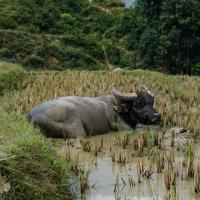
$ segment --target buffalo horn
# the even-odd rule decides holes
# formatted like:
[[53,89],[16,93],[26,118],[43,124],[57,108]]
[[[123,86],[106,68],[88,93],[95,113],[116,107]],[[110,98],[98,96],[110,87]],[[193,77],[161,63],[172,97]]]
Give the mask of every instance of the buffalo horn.
[[137,98],[137,94],[135,93],[126,93],[118,91],[114,85],[112,89],[112,94],[118,99],[124,101],[132,101],[136,96]]

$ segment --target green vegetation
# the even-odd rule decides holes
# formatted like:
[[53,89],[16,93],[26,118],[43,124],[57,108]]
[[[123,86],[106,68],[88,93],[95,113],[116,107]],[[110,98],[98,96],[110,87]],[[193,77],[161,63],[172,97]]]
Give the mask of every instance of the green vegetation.
[[0,58],[8,61],[20,63],[25,66],[32,69],[51,69],[62,70],[67,68],[92,69],[101,69],[106,67],[109,63],[126,67],[131,65],[131,54],[126,52],[121,52],[120,42],[116,39],[115,32],[116,24],[124,9],[124,5],[118,0],[108,1],[95,1],[79,0],[75,1],[71,0],[54,1],[48,0],[38,1],[28,0],[20,1],[2,0],[0,4],[1,19],[0,20]]
[[[77,159],[74,161],[59,157],[56,153],[50,139],[44,138],[40,131],[32,126],[26,119],[25,115],[33,106],[43,101],[61,96],[75,95],[82,96],[97,96],[109,94],[112,84],[115,83],[119,89],[128,92],[132,92],[146,88],[151,90],[155,95],[155,103],[156,109],[162,114],[163,126],[176,126],[183,127],[190,130],[191,136],[195,140],[199,134],[200,126],[199,122],[200,116],[199,110],[200,96],[200,81],[199,77],[193,76],[182,76],[166,75],[162,73],[141,70],[112,72],[102,71],[77,71],[73,70],[62,71],[28,72],[24,70],[18,65],[1,62],[0,73],[1,87],[4,95],[0,99],[0,122],[1,126],[0,131],[0,175],[4,177],[5,181],[10,183],[11,189],[6,193],[2,194],[1,199],[53,199],[76,199],[75,195],[72,191],[71,185],[69,182],[70,176],[73,176],[69,168],[74,169],[77,173],[78,169]],[[137,152],[133,155],[146,155],[147,151],[150,157],[156,146],[162,149],[162,141],[158,139],[157,132],[152,136],[148,133],[143,133],[138,139],[130,142],[129,134],[115,137],[119,147],[125,150],[115,151],[111,152],[111,155],[116,162],[125,163],[128,158],[126,155],[126,148],[131,144]],[[96,143],[92,143],[87,138],[84,142],[89,144],[89,148],[84,152],[92,152],[96,157],[103,145],[103,140],[100,145]],[[83,179],[82,174],[79,174],[80,181],[85,184],[80,187],[89,187],[86,177]],[[159,156],[158,171],[162,171],[162,166],[163,158]],[[147,177],[152,174],[151,164],[150,162]],[[193,162],[188,162],[188,169],[193,169]],[[72,166],[69,166],[68,162],[72,162]],[[66,140],[65,147],[68,144]],[[144,147],[147,149],[143,152]]]
[[[22,64],[28,69],[36,69],[40,68],[47,69],[55,69],[60,70],[68,68],[86,68],[97,69],[97,65],[101,67],[103,60],[103,53],[100,45],[95,38],[95,36],[75,35],[68,36],[40,35],[22,32],[6,31],[0,31],[0,45],[7,48],[2,48],[0,51],[0,57],[5,60],[11,61],[18,62]],[[101,61],[98,60],[101,59]]]
[[50,143],[45,141],[46,140],[31,124],[26,121],[24,117],[17,115],[13,113],[9,114],[1,110],[0,122],[1,124],[0,134],[1,138],[0,142],[1,148],[1,155],[3,151],[4,158],[1,157],[0,166],[1,175],[5,177],[11,186],[10,191],[2,196],[2,199],[14,199],[18,200],[25,199],[69,199],[73,199],[73,197],[68,179],[70,175],[66,160],[57,158]]
[[[58,70],[75,69],[102,70],[107,69],[111,70],[115,67],[134,69],[144,69],[155,70],[173,74],[179,74],[200,75],[200,4],[199,0],[188,1],[184,0],[163,1],[151,0],[138,0],[133,7],[126,8],[120,0],[4,0],[0,0],[0,9],[0,113],[0,174],[11,187],[9,192],[2,194],[0,198],[13,200],[30,199],[36,200],[41,199],[57,199],[75,199],[69,180],[72,174],[68,167],[68,161],[57,156],[51,141],[47,139],[25,119],[26,112],[39,102],[61,96],[73,95],[88,96],[94,96],[110,94],[110,87],[114,82],[121,89],[128,92],[140,90],[147,86],[156,96],[155,100],[156,108],[163,116],[163,126],[180,126],[190,130],[194,139],[199,135],[200,125],[199,105],[200,101],[200,78],[193,76],[171,76],[160,73],[141,70],[127,71],[121,73],[67,71],[61,72],[28,72],[24,70]],[[128,135],[121,138],[117,138],[124,148],[128,147],[129,139]],[[145,143],[142,137],[135,143],[141,153]],[[115,160],[125,163],[126,157],[121,150],[116,156],[124,158]],[[189,174],[194,175],[193,167],[193,160],[188,162]],[[153,136],[147,146],[149,151],[153,149]],[[98,144],[93,153],[98,155]],[[82,180],[88,186],[85,176]],[[75,163],[74,169],[78,168]],[[16,64],[6,63],[8,61]]]
[[134,52],[137,67],[141,68],[158,70],[175,74],[200,74],[200,38],[199,34],[200,28],[200,4],[199,0],[193,0],[189,1],[183,0],[176,0],[170,1],[164,0],[160,1],[156,0],[138,0],[133,8],[126,12],[122,18],[121,23],[118,29],[121,37],[126,36],[126,46],[129,50]]
[[199,55],[200,47],[200,37],[199,39],[200,25],[199,21],[200,15],[200,4],[198,0],[187,1],[183,0],[175,0],[171,2],[164,0],[160,1],[154,0],[137,0],[133,6],[127,9],[121,0],[63,0],[59,1],[47,0],[38,1],[28,0],[19,1],[5,0],[0,1],[0,10],[1,14],[0,23],[0,59],[21,63],[23,65],[32,69],[53,69],[62,70],[67,68],[86,69],[98,69],[107,68],[111,69],[116,66],[132,69],[139,68],[157,70],[174,74],[200,74],[200,59]]
[[[72,187],[69,183],[69,178],[71,179],[73,175],[69,169],[66,159],[62,158],[58,158],[50,141],[49,141],[35,128],[29,123],[23,115],[19,115],[13,112],[6,112],[4,107],[7,102],[5,101],[1,101],[0,114],[0,125],[0,175],[4,177],[11,187],[8,193],[1,194],[0,199],[14,199],[19,200],[24,199],[31,199],[35,200],[42,199],[71,199],[75,199],[75,196],[72,192]],[[0,71],[1,89],[14,89],[17,85],[20,89],[18,82],[23,80],[25,73],[20,67],[12,64],[5,63],[1,63]]]
[[34,73],[30,74],[29,78],[26,82],[27,87],[22,90],[11,92],[5,96],[6,106],[6,110],[10,112],[14,111],[20,114],[25,114],[35,105],[43,101],[62,96],[96,96],[109,95],[111,92],[111,88],[114,82],[119,89],[128,92],[134,92],[138,90],[140,91],[147,88],[153,92],[155,96],[155,105],[157,110],[161,113],[163,120],[163,126],[175,126],[184,127],[190,130],[195,138],[199,133],[200,127],[199,121],[200,113],[199,115],[200,89],[200,78],[193,76],[180,76],[166,75],[161,73],[141,70],[136,70],[134,71],[112,72],[100,71],[96,72],[76,71],[54,72],[46,73],[48,72]]
[[4,62],[0,62],[0,95],[7,90],[11,90],[16,88],[19,87],[20,83],[22,83],[22,82],[25,77],[25,71],[20,66],[13,64]]

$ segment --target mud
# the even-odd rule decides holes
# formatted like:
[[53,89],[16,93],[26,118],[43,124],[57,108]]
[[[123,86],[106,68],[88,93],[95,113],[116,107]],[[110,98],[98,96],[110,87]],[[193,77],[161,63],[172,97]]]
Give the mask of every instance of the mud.
[[[139,199],[143,200],[150,199],[163,199],[167,192],[164,180],[164,172],[157,173],[156,161],[151,161],[152,169],[151,167],[152,174],[149,178],[139,175],[139,166],[141,162],[146,169],[150,161],[155,158],[149,158],[149,149],[144,150],[141,155],[136,153],[133,147],[133,141],[145,132],[152,135],[157,132],[159,138],[163,138],[163,149],[167,149],[171,148],[174,158],[174,163],[176,170],[176,185],[175,189],[177,198],[183,200],[193,200],[200,199],[200,195],[194,192],[194,179],[186,177],[186,169],[183,165],[184,155],[184,150],[190,140],[191,140],[189,132],[181,128],[176,127],[169,129],[163,130],[159,128],[149,129],[147,130],[139,126],[136,131],[132,132],[114,133],[103,135],[94,136],[90,138],[86,138],[86,140],[90,141],[92,147],[89,153],[82,150],[82,146],[79,139],[72,139],[65,141],[52,139],[60,155],[64,155],[71,159],[72,162],[78,159],[78,167],[85,170],[89,170],[90,172],[88,179],[90,187],[91,188],[82,195],[82,199],[100,200],[125,199]],[[130,138],[128,144],[124,149],[117,143],[116,134],[124,135],[129,134]],[[125,164],[119,163],[117,160],[113,161],[112,155],[114,151],[116,158],[120,151],[126,158]],[[195,151],[195,163],[200,157],[198,143],[194,145]],[[95,144],[99,151],[95,153]],[[173,147],[171,147],[172,143],[172,138],[174,138]]]

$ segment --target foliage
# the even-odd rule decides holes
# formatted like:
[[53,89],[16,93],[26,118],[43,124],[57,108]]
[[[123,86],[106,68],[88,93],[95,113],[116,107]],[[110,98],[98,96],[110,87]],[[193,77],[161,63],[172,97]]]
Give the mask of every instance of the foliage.
[[[175,0],[169,5],[168,1],[163,1],[162,8],[162,12],[160,16],[160,24],[162,36],[161,34],[160,38],[161,42],[160,47],[163,53],[161,56],[161,58],[167,71],[174,73],[178,72],[179,73],[187,73],[189,74],[197,72],[196,70],[199,70],[198,67],[194,69],[194,67],[197,63],[200,58],[199,52],[200,50],[200,37],[199,33],[200,29],[200,2],[197,0],[188,1],[184,0],[179,1]],[[174,6],[177,9],[173,9]]]
[[[114,39],[116,36],[112,34],[106,36],[106,40],[104,40],[103,36],[106,31],[117,24],[119,16],[123,14],[124,5],[119,0],[106,1],[106,7],[104,7],[102,1],[72,0],[63,0],[59,1],[45,0],[41,1],[25,0],[21,1],[1,0],[0,5],[1,18],[0,21],[0,59],[19,63],[26,67],[35,69],[40,68],[57,69],[62,70],[67,68],[98,69],[105,67],[105,59],[103,45],[105,46],[111,64],[120,65],[123,55],[116,55],[118,41]],[[126,57],[130,56],[126,53]]]
[[200,71],[199,65],[200,61],[200,40],[199,36],[200,28],[200,4],[199,0],[175,0],[171,1],[163,0],[137,0],[132,6],[128,8],[119,0],[63,0],[59,1],[45,0],[40,1],[26,0],[19,1],[3,0],[0,3],[1,20],[0,18],[0,58],[4,60],[8,60],[12,62],[17,62],[29,67],[62,70],[68,68],[91,69],[101,69],[107,66],[149,69],[161,71],[174,74],[194,74],[198,75]]
[[18,65],[13,64],[4,62],[0,62],[0,95],[7,90],[18,88],[19,88],[20,85],[25,77],[25,71]]
[[34,55],[29,55],[31,56],[28,56],[24,59],[23,64],[28,67],[30,67],[34,69],[35,68],[42,68],[44,65],[44,59],[38,56]]
[[116,6],[117,7],[124,7],[125,6],[123,2],[120,0],[94,0],[94,2],[102,6],[107,7],[111,7],[112,8]]
[[127,35],[126,45],[128,49],[134,51],[136,58],[136,63],[139,68],[146,68],[151,69],[151,68],[175,74],[175,73],[182,74],[199,74],[199,62],[200,40],[199,35],[200,29],[200,25],[199,21],[200,17],[200,2],[197,0],[188,1],[184,0],[176,0],[170,1],[164,0],[160,1],[156,0],[138,0],[133,8],[124,14],[119,24],[118,31],[120,36]]
[[[3,100],[4,97],[0,97],[0,137],[0,170],[1,174],[11,186],[9,192],[1,194],[0,197],[2,199],[10,200],[14,199],[18,200],[25,199],[31,199],[35,200],[42,199],[75,199],[75,195],[72,191],[72,187],[69,182],[73,175],[69,169],[67,161],[63,158],[57,156],[50,142],[31,124],[26,120],[25,116],[16,114],[15,112],[6,112],[5,109],[7,101]],[[21,67],[15,64],[0,62],[0,91],[6,92],[5,91],[23,88],[22,82],[26,80],[27,74]]]
[[0,52],[0,57],[4,60],[14,62],[22,63],[25,67],[34,69],[43,68],[56,69],[60,70],[68,68],[81,68],[96,69],[100,66],[104,59],[103,54],[100,43],[98,40],[96,35],[91,35],[79,34],[60,36],[49,35],[45,36],[28,33],[21,32],[5,31],[0,31],[0,48],[2,48]]
[[45,138],[40,134],[38,130],[34,129],[31,124],[26,121],[23,117],[10,112],[10,114],[6,113],[1,108],[1,114],[0,118],[1,126],[0,134],[1,138],[0,144],[1,146],[1,155],[5,155],[4,156],[1,161],[0,166],[1,175],[5,177],[10,183],[11,187],[9,192],[3,194],[2,199],[14,199],[18,200],[23,199],[31,199],[35,200],[40,199],[71,199],[75,198],[72,193],[68,180],[66,171],[68,169],[66,160],[57,158],[50,143],[45,141]]

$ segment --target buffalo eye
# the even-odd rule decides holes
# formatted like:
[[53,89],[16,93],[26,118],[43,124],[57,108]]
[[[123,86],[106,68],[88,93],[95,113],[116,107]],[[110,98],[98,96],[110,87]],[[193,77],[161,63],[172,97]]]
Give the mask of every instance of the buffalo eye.
[[139,108],[141,108],[145,106],[146,105],[142,102],[136,102],[134,105],[134,107]]

